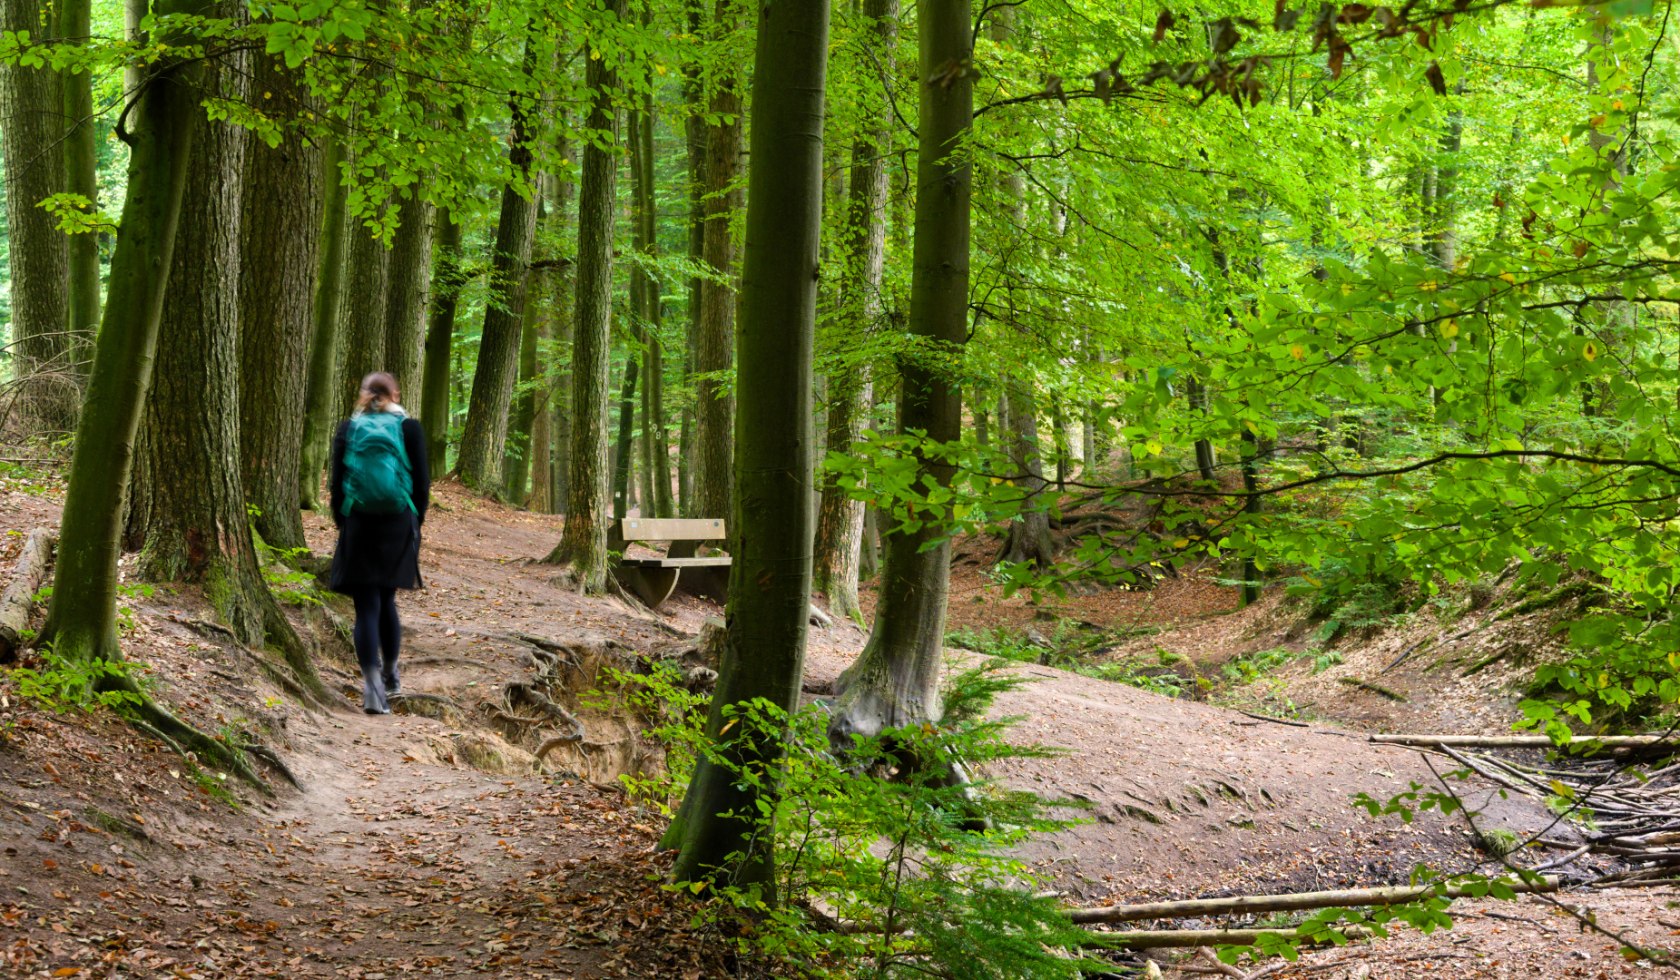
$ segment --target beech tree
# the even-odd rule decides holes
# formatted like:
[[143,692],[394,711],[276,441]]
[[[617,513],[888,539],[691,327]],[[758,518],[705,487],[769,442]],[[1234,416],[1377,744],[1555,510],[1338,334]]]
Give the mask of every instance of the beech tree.
[[[920,96],[913,266],[908,328],[917,345],[903,358],[900,374],[899,432],[921,432],[933,447],[957,442],[962,431],[960,380],[952,376],[951,359],[967,338],[971,163],[962,144],[972,122],[972,77],[960,67],[972,52],[972,10],[968,0],[928,0],[921,7],[918,26]],[[838,703],[829,731],[837,745],[850,745],[854,734],[875,735],[884,729],[939,719],[941,712],[939,682],[950,565],[950,542],[946,529],[931,521],[914,530],[882,528],[884,552],[874,627],[861,655],[837,680]],[[948,460],[930,453],[921,457],[919,467],[938,484],[949,484],[953,470]]]
[[[754,104],[742,292],[735,468],[731,584],[718,682],[707,717],[706,734],[725,758],[751,767],[766,766],[784,751],[775,734],[730,722],[732,708],[759,698],[790,711],[798,704],[809,612],[812,516],[811,388],[822,214],[823,130],[829,11],[826,0],[800,4],[764,4],[760,9],[752,95]],[[767,901],[775,902],[775,869],[770,835],[758,832],[761,796],[773,801],[776,785],[741,779],[704,757],[698,764],[678,814],[664,839],[679,849],[674,875],[681,882],[726,875],[734,884],[758,886]]]

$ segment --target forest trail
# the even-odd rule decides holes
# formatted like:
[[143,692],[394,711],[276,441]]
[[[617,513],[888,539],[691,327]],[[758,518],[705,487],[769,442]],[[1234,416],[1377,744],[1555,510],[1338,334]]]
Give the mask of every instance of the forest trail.
[[[0,755],[0,800],[17,818],[0,823],[6,857],[0,875],[0,962],[17,976],[351,977],[699,977],[752,975],[718,936],[692,930],[685,910],[658,888],[657,821],[626,806],[620,794],[562,774],[529,775],[520,756],[473,718],[369,717],[348,710],[315,714],[280,705],[244,663],[193,634],[190,596],[137,598],[131,653],[157,666],[158,688],[203,724],[237,722],[241,705],[286,733],[280,748],[303,788],[232,810],[195,785],[177,757],[107,721],[33,713]],[[1430,776],[1418,755],[1323,725],[1295,727],[1049,668],[1021,665],[1034,682],[999,699],[999,712],[1023,716],[1020,738],[1072,750],[1058,759],[1017,761],[996,775],[1049,796],[1088,802],[1089,822],[1028,844],[1023,856],[1076,902],[1307,889],[1401,881],[1417,862],[1466,868],[1475,858],[1461,829],[1435,820],[1371,822],[1347,802],[1356,790],[1384,796]],[[583,599],[554,583],[554,569],[529,561],[553,543],[558,520],[506,510],[445,488],[426,530],[426,590],[405,595],[405,691],[472,705],[541,666],[532,637],[569,646],[682,647],[716,608],[682,599],[657,618],[613,600]],[[1623,970],[1612,945],[1534,907],[1513,918],[1496,903],[1445,938],[1414,936],[1353,951],[1314,953],[1280,977],[1341,977],[1383,963],[1371,976],[1603,976]],[[813,630],[806,689],[821,692],[862,645],[863,632],[844,624]],[[1500,826],[1532,831],[1549,815],[1526,802],[1485,801]],[[1651,895],[1593,897],[1603,919],[1665,926],[1637,912]],[[322,666],[331,688],[354,692],[354,665],[345,656]],[[52,516],[50,503],[31,499],[14,511],[37,520]],[[311,517],[312,545],[330,548],[328,526]]]

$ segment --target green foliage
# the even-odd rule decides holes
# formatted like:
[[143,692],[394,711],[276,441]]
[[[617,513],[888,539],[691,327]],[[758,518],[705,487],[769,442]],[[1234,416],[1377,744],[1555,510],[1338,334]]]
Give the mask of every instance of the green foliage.
[[[946,703],[963,706],[961,718],[859,738],[843,758],[830,753],[826,713],[815,705],[790,716],[766,702],[742,704],[725,723],[725,730],[773,733],[786,744],[786,755],[761,763],[737,763],[705,741],[703,699],[682,689],[668,668],[646,676],[618,676],[622,696],[660,718],[648,731],[666,747],[670,769],[659,777],[625,780],[632,796],[669,814],[697,758],[705,756],[740,780],[775,785],[753,820],[774,839],[780,901],[772,908],[755,889],[703,883],[669,887],[713,899],[699,914],[709,919],[750,921],[731,930],[749,948],[816,976],[1079,977],[1084,931],[1071,926],[1052,900],[1033,898],[1033,874],[1010,850],[1028,836],[1066,826],[1046,813],[1046,800],[986,781],[954,784],[947,775],[1044,751],[1007,743],[1004,723],[982,719],[984,701],[1012,683],[985,666],[954,677]],[[848,760],[882,760],[862,774]]]
[[[129,683],[142,679],[135,665],[124,661],[70,659],[59,656],[49,645],[35,651],[33,666],[24,665],[6,669],[4,673],[21,699],[33,702],[55,713],[63,714],[75,711],[90,712],[104,708],[120,712],[141,702],[141,696],[124,687]],[[111,685],[106,681],[122,681],[125,686]]]

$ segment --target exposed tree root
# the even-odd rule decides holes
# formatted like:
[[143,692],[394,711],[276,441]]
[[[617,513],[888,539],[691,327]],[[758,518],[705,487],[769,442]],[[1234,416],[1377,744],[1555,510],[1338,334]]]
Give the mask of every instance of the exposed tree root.
[[245,749],[233,746],[205,734],[175,716],[149,697],[142,694],[140,703],[129,706],[131,724],[138,729],[156,737],[183,758],[230,772],[242,779],[265,796],[273,796],[273,791],[250,764]]

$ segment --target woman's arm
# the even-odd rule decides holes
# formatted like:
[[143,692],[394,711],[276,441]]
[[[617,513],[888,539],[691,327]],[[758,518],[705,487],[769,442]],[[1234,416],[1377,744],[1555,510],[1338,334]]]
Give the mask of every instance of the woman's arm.
[[411,497],[420,523],[424,523],[430,500],[429,492],[431,479],[425,433],[418,421],[408,417],[402,424],[404,447],[410,462],[412,485]]
[[344,501],[344,458],[346,447],[348,421],[340,423],[336,430],[331,444],[329,474],[329,492],[330,514],[335,524],[342,523],[341,509]]

